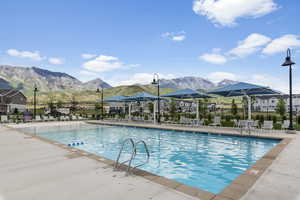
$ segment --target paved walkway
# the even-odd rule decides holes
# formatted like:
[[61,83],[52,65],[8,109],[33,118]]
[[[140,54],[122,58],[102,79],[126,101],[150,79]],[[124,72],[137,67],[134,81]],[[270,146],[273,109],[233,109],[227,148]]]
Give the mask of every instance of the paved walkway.
[[116,172],[105,164],[84,156],[74,157],[69,151],[27,136],[4,127],[0,125],[0,200],[95,200],[150,200],[148,199],[157,200],[190,200],[197,199],[187,195],[148,180],[138,176],[125,176],[124,172]]

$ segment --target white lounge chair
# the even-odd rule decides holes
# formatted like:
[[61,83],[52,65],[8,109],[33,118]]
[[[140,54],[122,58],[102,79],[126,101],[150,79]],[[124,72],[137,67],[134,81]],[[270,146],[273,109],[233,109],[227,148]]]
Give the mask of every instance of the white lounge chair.
[[34,121],[39,122],[43,121],[40,116],[41,115],[37,115],[36,114],[35,119]]
[[290,121],[288,120],[284,120],[282,125],[282,129],[288,129],[289,125],[290,125]]
[[216,126],[221,126],[221,117],[217,116],[215,116],[214,119],[213,124],[211,125]]
[[263,129],[269,129],[269,130],[273,129],[273,121],[267,120],[265,120],[263,124],[262,130]]
[[53,116],[49,116],[49,121],[55,121],[56,120]]
[[77,121],[77,118],[74,114],[73,116],[72,114],[71,119],[75,121],[76,119]]
[[6,115],[1,115],[1,121],[2,123],[6,123],[10,121],[8,121],[8,116]]

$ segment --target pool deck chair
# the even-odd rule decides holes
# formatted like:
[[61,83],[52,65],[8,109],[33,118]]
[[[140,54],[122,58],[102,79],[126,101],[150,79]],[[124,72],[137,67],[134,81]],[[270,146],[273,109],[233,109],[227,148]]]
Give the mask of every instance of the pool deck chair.
[[5,123],[9,122],[8,119],[7,115],[1,115],[1,123]]
[[212,126],[221,126],[221,117],[217,116],[215,116],[214,119]]
[[265,120],[263,124],[263,125],[262,129],[266,129],[270,130],[273,129],[273,121]]
[[43,121],[40,116],[41,115],[36,115],[35,120],[33,121],[39,122]]
[[282,125],[281,128],[284,129],[288,129],[290,122],[289,120],[284,120]]

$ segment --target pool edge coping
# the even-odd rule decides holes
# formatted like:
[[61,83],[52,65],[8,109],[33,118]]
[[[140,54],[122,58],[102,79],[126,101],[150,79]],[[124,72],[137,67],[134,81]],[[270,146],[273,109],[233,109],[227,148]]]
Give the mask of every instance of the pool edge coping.
[[[259,136],[257,138],[276,139],[280,139],[282,140],[262,157],[262,158],[257,161],[249,168],[235,179],[219,193],[215,194],[198,188],[192,187],[182,183],[154,174],[144,170],[138,169],[133,170],[133,174],[144,178],[148,180],[186,194],[195,197],[199,198],[202,200],[237,200],[244,196],[254,184],[261,176],[273,162],[289,143],[293,140],[292,138],[276,137],[263,137]],[[24,134],[31,137],[39,140],[59,147],[69,151],[73,154],[78,154],[103,163],[111,167],[114,167],[116,161],[91,153],[63,144],[26,132],[22,131],[17,128],[6,125],[2,125],[7,128]],[[219,133],[219,134],[224,135],[246,137],[250,137],[247,135],[227,134]],[[170,129],[157,127],[156,129],[175,130],[170,127]],[[97,123],[85,122],[92,124],[100,124],[105,125],[105,123]],[[121,168],[127,168],[127,165],[122,165]],[[144,127],[140,124],[137,127],[143,128]],[[112,123],[111,124],[107,123],[107,125],[117,125]],[[127,126],[125,125],[121,124],[118,126]],[[144,128],[152,128],[145,126]],[[132,127],[134,125],[127,125]],[[190,132],[192,130],[185,130]],[[250,136],[251,137],[256,137],[258,136]],[[197,132],[196,130],[191,132]],[[214,134],[218,134],[218,133],[211,133]]]

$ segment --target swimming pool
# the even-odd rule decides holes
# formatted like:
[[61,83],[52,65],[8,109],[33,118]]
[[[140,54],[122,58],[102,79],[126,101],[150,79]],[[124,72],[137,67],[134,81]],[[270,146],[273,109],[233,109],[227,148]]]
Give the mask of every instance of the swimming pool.
[[[133,138],[134,141],[143,140],[147,143],[150,153],[150,159],[149,163],[139,168],[155,174],[204,190],[217,194],[248,168],[258,160],[267,152],[277,144],[281,140],[246,137],[228,136],[211,134],[155,129],[129,127],[125,126],[114,126],[83,124],[45,127],[38,127],[22,128],[23,131],[34,133],[41,137],[67,145],[73,143],[81,143],[76,148],[114,160],[116,160],[119,150],[123,141],[127,138]],[[138,163],[144,161],[146,154],[143,148],[139,148],[135,162]],[[129,144],[125,149],[123,160],[129,157],[131,150]]]

